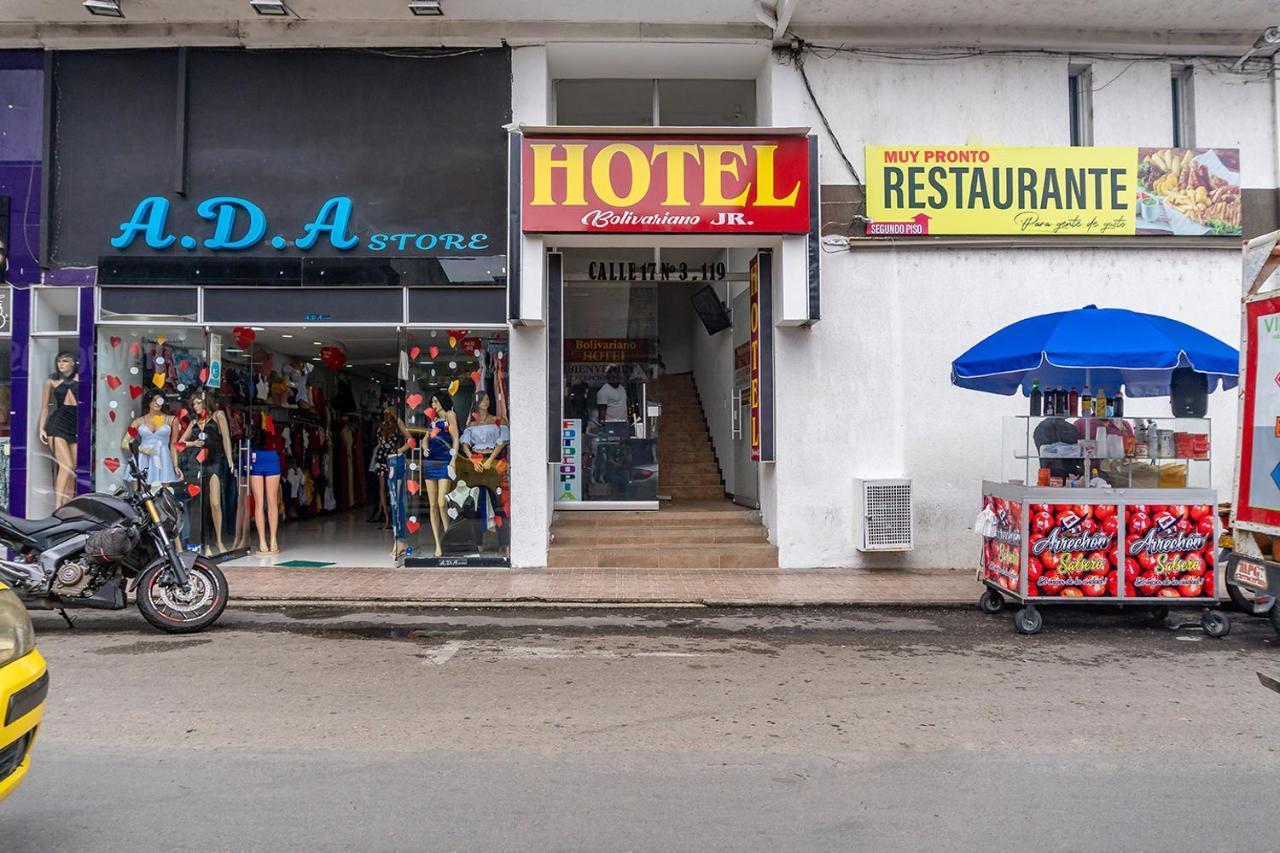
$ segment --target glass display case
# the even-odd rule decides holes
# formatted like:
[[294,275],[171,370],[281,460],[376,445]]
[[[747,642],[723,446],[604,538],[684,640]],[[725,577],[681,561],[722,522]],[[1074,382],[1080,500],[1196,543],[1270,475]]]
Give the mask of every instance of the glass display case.
[[1002,481],[1011,484],[1056,488],[1088,487],[1113,488],[1209,488],[1211,484],[1211,428],[1209,419],[1161,417],[1058,417],[1010,416],[1003,420]]

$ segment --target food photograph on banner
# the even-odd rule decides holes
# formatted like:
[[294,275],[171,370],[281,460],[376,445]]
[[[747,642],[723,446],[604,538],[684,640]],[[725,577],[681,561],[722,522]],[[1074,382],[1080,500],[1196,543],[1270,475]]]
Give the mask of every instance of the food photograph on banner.
[[989,235],[1238,237],[1243,234],[1239,150],[1222,148],[866,146],[868,236]]

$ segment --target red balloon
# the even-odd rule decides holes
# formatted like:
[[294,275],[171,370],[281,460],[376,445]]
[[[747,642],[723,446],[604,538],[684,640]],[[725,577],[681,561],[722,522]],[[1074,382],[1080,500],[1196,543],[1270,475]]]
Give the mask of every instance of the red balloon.
[[246,349],[252,344],[256,337],[254,330],[248,327],[239,326],[232,328],[232,334],[239,349]]

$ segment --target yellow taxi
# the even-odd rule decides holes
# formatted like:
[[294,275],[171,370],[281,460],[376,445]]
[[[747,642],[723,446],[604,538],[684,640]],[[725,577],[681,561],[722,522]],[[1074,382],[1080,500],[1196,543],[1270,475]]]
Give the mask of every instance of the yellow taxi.
[[34,630],[24,605],[12,591],[0,582],[0,724],[0,801],[6,798],[21,782],[29,767],[31,750],[43,714],[49,681],[45,662],[35,647]]

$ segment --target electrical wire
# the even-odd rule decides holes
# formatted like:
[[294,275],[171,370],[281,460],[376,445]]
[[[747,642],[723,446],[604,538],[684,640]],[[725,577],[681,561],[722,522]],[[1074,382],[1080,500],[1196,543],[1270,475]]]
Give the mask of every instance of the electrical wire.
[[908,63],[952,62],[989,57],[1030,57],[1081,59],[1100,61],[1126,61],[1131,63],[1152,62],[1163,64],[1193,65],[1212,74],[1236,78],[1241,84],[1276,79],[1276,69],[1271,59],[1264,57],[1251,58],[1240,71],[1233,70],[1234,60],[1215,55],[1199,54],[1164,54],[1098,51],[1069,51],[1035,48],[942,47],[932,50],[922,50],[825,45],[799,41],[799,49],[823,59],[829,59],[841,53],[888,61]]
[[804,66],[803,52],[796,52],[793,56],[795,63],[810,99],[813,104],[832,143],[854,180],[854,184],[860,186],[864,184],[863,180],[842,147],[823,110],[811,85]]

